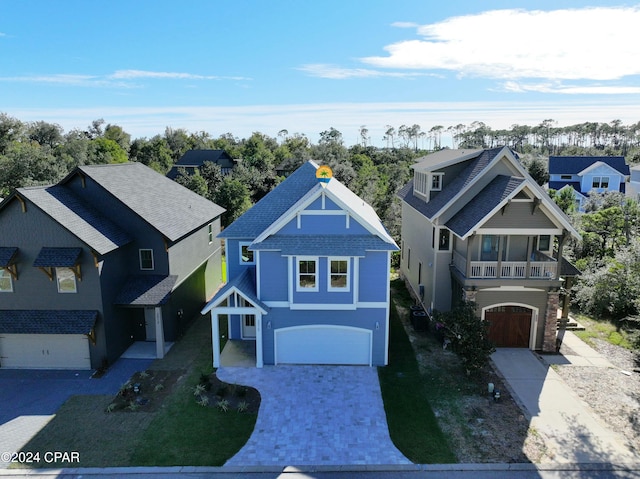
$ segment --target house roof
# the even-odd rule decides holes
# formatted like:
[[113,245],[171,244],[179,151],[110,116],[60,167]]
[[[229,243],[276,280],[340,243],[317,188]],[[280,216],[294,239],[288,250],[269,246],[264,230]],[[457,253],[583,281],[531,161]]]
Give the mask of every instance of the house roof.
[[32,266],[39,267],[71,267],[77,264],[79,257],[82,252],[82,248],[42,247]]
[[174,167],[184,167],[188,166],[195,167],[200,167],[207,161],[215,163],[222,159],[232,160],[231,156],[228,155],[225,150],[219,149],[198,149],[194,150],[189,150],[175,163]]
[[286,179],[220,233],[219,238],[247,238],[254,239],[270,226],[287,211],[303,196],[312,188],[318,184],[315,174],[316,166],[311,162],[306,162]]
[[626,164],[624,156],[549,156],[549,174],[578,174],[596,162],[601,162],[615,169],[622,175],[630,175],[629,165]]
[[468,203],[444,225],[461,238],[466,236],[470,232],[489,214],[506,200],[525,182],[524,178],[513,177],[513,176],[498,175]]
[[481,149],[443,149],[417,159],[412,168],[416,170],[432,170],[435,168],[444,167],[451,163],[456,163],[465,158],[474,158],[484,151]]
[[578,276],[583,273],[574,265],[569,261],[566,258],[562,257],[560,263],[559,276],[563,277],[568,276]]
[[130,242],[131,238],[127,233],[72,192],[62,186],[52,186],[48,187],[19,188],[16,193],[29,200],[45,213],[90,247],[100,254],[105,254],[118,248]]
[[0,334],[89,334],[94,325],[98,315],[98,311],[58,310],[0,310]]
[[167,276],[159,275],[130,275],[126,279],[114,302],[116,305],[137,307],[150,306],[159,306],[166,303],[177,280],[177,275],[171,275]]
[[263,314],[268,314],[270,308],[257,298],[255,279],[255,268],[247,267],[243,272],[223,286],[205,306],[201,311],[201,314],[205,314],[220,304],[232,293],[236,291],[245,297],[248,301],[261,310]]
[[80,166],[69,175],[67,179],[80,171],[92,179],[171,241],[175,241],[210,222],[226,211],[221,207],[160,174],[140,163],[132,163]]
[[0,247],[0,267],[5,267],[10,266],[17,255],[18,251],[18,247]]
[[395,251],[399,248],[394,244],[387,243],[377,236],[367,235],[273,235],[260,242],[250,245],[250,250],[276,250],[281,251],[283,255],[304,255],[329,256],[357,256],[364,257],[367,251]]

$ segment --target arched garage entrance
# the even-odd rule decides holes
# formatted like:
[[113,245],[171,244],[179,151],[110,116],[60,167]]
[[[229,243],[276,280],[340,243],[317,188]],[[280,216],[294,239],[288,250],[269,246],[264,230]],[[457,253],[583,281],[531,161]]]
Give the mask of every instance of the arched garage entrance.
[[525,348],[531,348],[534,343],[537,318],[537,309],[531,307],[527,305],[517,304],[501,304],[487,307],[483,309],[483,317],[489,324],[489,339],[498,347]]

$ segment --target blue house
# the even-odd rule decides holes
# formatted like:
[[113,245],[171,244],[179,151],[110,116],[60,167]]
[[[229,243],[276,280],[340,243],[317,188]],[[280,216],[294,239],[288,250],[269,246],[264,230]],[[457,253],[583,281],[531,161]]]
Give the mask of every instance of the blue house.
[[225,242],[228,282],[202,310],[202,314],[212,313],[213,367],[220,366],[220,317],[226,318],[230,341],[255,341],[256,366],[283,364],[346,364],[380,366],[388,363],[390,257],[398,248],[371,207],[337,180],[330,179],[330,169],[308,161],[219,235]]

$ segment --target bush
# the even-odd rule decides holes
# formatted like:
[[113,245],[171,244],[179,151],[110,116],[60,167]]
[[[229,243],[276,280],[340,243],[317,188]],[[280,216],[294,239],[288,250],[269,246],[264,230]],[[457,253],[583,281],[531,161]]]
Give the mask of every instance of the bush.
[[453,350],[459,355],[468,375],[486,366],[492,353],[495,351],[495,347],[488,337],[488,323],[477,316],[475,303],[466,301],[460,304],[450,312],[435,312],[435,321],[442,324],[445,337],[450,340]]

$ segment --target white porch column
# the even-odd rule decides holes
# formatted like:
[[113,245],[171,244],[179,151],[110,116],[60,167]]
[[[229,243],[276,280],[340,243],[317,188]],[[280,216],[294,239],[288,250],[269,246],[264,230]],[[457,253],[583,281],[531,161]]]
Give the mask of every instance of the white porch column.
[[220,349],[219,326],[219,319],[218,314],[211,311],[212,331],[213,358],[213,367],[216,368],[220,367]]
[[262,314],[256,311],[256,368],[263,368],[263,346],[262,323]]
[[162,311],[161,307],[155,307],[155,321],[156,343],[156,358],[160,359],[164,358],[165,350],[165,344],[163,328],[163,324]]

